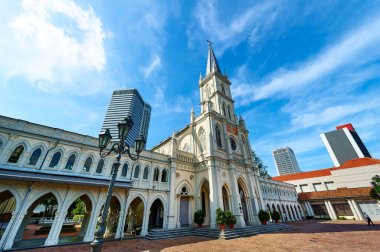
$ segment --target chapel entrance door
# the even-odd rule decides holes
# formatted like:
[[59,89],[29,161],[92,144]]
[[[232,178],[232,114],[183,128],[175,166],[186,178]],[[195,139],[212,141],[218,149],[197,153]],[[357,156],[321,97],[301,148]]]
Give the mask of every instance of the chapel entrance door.
[[187,197],[181,197],[180,200],[180,217],[179,221],[181,225],[181,227],[185,227],[189,226],[189,198]]

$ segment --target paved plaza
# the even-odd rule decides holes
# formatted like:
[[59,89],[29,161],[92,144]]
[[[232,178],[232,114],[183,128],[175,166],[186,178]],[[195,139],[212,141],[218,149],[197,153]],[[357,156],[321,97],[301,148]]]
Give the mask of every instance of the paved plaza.
[[[134,252],[141,251],[247,251],[346,251],[378,251],[380,246],[380,223],[375,223],[375,227],[368,227],[365,222],[357,221],[339,220],[341,221],[307,221],[289,224],[294,228],[292,230],[268,234],[261,234],[256,236],[231,240],[218,240],[202,237],[189,237],[170,239],[152,241],[140,238],[131,240],[115,241],[106,242],[103,251],[113,252],[122,251]],[[87,244],[81,244],[29,250],[34,252],[83,251],[89,251],[91,245]]]

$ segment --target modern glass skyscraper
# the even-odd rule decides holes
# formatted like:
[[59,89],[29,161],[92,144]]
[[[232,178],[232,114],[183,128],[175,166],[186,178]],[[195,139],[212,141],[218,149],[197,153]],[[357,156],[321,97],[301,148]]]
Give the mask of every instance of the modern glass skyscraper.
[[336,130],[329,132],[321,134],[321,138],[324,143],[335,166],[339,166],[349,160],[366,157],[372,158],[369,152],[353,127],[351,123],[339,126],[336,127]]
[[127,138],[127,142],[130,146],[134,146],[134,141],[139,135],[143,135],[147,141],[150,118],[151,112],[151,106],[143,100],[139,93],[136,89],[126,89],[122,90],[117,90],[113,92],[112,96],[104,121],[103,125],[101,130],[103,131],[108,128],[110,130],[112,137],[113,142],[118,139],[118,133],[117,124],[121,121],[128,116],[131,116],[134,123],[132,128]]
[[286,147],[284,148],[280,148],[273,151],[273,155],[278,174],[281,176],[282,175],[296,173],[300,172],[299,166],[294,153],[292,149],[290,147]]

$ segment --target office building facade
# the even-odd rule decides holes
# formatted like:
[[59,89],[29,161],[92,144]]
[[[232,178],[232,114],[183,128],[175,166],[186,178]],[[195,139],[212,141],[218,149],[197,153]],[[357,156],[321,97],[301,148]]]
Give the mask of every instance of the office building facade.
[[151,106],[143,100],[139,93],[136,89],[126,89],[122,90],[117,90],[113,92],[112,96],[105,118],[103,125],[101,130],[110,129],[113,141],[118,139],[118,131],[117,127],[118,123],[128,116],[131,116],[134,123],[132,128],[127,138],[127,143],[132,146],[134,146],[134,142],[136,138],[140,135],[144,136],[147,141],[148,134],[151,111]]
[[279,175],[282,175],[296,173],[300,172],[299,166],[297,161],[293,150],[289,147],[284,147],[286,148],[280,148],[273,151],[273,156],[277,171]]
[[321,137],[335,166],[339,166],[348,161],[349,160],[366,157],[372,158],[370,154],[362,141],[356,131],[350,123],[336,127],[336,130],[329,132],[321,134]]

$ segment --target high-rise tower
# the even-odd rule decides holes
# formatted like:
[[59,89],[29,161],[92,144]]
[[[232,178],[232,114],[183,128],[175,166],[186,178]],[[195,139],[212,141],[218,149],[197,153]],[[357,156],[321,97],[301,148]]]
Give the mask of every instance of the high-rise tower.
[[335,130],[330,132],[324,133],[320,135],[335,166],[339,166],[349,160],[358,158],[367,157],[371,158],[370,154],[362,141],[356,131],[350,123],[345,125],[337,126]]
[[294,153],[292,149],[290,147],[286,147],[284,148],[280,148],[273,151],[273,156],[277,170],[279,176],[287,174],[297,173],[300,172],[299,166]]
[[144,136],[147,140],[150,118],[151,110],[151,106],[143,100],[139,93],[136,89],[126,89],[122,90],[117,90],[113,92],[112,96],[104,121],[102,128],[103,132],[106,128],[110,129],[113,141],[118,139],[118,133],[117,124],[121,121],[128,116],[132,116],[133,126],[129,133],[126,141],[129,145],[134,146],[134,142],[136,138],[140,135]]

